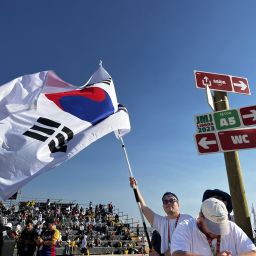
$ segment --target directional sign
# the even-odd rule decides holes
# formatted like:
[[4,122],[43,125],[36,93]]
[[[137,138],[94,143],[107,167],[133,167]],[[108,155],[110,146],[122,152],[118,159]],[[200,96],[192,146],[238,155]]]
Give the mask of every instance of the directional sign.
[[231,92],[250,95],[250,91],[248,82],[247,78],[239,77],[232,76],[223,74],[212,73],[201,71],[194,71],[196,84],[196,87],[204,89],[208,86],[210,90],[221,91]]
[[205,114],[195,116],[195,123],[197,130],[198,133],[202,133],[209,132],[226,130],[231,129],[241,128],[251,126],[256,126],[256,105],[245,107],[239,109],[235,109],[220,111],[213,112]]
[[196,134],[195,137],[197,148],[199,153],[202,154],[210,153],[219,152],[219,146],[217,140],[216,134],[214,133],[204,133],[200,134]]
[[225,75],[213,73],[204,72],[200,71],[195,71],[196,87],[205,89],[205,86],[208,85],[211,90],[226,91],[233,91],[233,89],[230,77],[229,75]]
[[248,81],[246,78],[238,77],[233,77],[232,75],[231,80],[233,85],[234,91],[235,93],[246,94],[250,95],[250,91]]
[[222,151],[232,151],[241,149],[245,149],[256,148],[256,127],[251,129],[231,130],[220,132],[218,134],[219,139]]
[[255,105],[253,106],[245,107],[240,109],[240,114],[242,118],[242,121],[245,126],[256,125],[256,107]]

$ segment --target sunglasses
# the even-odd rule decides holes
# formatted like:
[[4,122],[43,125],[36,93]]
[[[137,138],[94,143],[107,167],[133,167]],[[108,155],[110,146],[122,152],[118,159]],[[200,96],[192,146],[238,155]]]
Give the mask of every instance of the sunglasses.
[[164,199],[163,202],[163,204],[166,204],[171,203],[171,204],[175,202],[179,202],[175,199],[173,198],[171,199],[167,200],[169,199]]

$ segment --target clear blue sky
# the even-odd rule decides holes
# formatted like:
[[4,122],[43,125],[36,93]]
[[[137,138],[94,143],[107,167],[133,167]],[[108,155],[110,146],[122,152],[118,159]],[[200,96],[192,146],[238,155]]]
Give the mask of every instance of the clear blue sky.
[[[0,85],[21,75],[33,73],[43,70],[53,70],[63,79],[73,84],[82,85],[97,68],[100,58],[106,69],[113,77],[119,102],[125,105],[129,111],[132,129],[124,139],[134,175],[149,206],[158,213],[163,213],[160,198],[165,191],[171,191],[177,194],[181,202],[182,211],[194,215],[198,212],[204,189],[217,188],[229,192],[223,153],[198,156],[193,136],[195,132],[194,115],[207,113],[211,111],[207,104],[204,91],[195,88],[193,70],[199,70],[248,77],[252,95],[229,94],[230,107],[234,108],[255,105],[256,59],[255,53],[256,39],[255,33],[256,21],[255,11],[256,4],[254,0],[241,1],[225,0],[206,1],[202,0],[189,1],[181,0],[96,0],[90,1],[46,0],[42,1],[26,0],[1,0],[0,5],[0,71]],[[95,203],[106,203],[110,201],[132,217],[139,219],[139,213],[128,180],[128,170],[120,144],[112,133],[93,144],[69,161],[30,182],[22,190],[22,196],[46,198],[58,198],[87,203],[91,200]],[[256,203],[256,172],[255,168],[256,150],[246,150],[239,153],[243,174],[243,178],[249,206]]]

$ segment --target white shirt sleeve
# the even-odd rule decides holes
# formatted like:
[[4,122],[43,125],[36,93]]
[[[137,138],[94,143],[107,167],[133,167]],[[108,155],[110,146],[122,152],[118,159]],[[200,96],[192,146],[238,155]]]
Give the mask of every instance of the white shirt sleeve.
[[234,223],[231,223],[231,226],[230,226],[232,234],[236,237],[233,238],[235,239],[236,249],[237,253],[240,254],[246,252],[252,251],[256,251],[256,248],[252,241],[251,241],[245,233],[239,226]]
[[165,217],[159,215],[155,213],[154,214],[153,223],[152,227],[157,230],[159,231],[161,228],[163,224],[163,222],[165,218]]
[[161,253],[164,253],[168,248],[168,221],[166,217],[161,216],[157,214],[154,214],[154,218],[152,227],[158,231],[161,237]]

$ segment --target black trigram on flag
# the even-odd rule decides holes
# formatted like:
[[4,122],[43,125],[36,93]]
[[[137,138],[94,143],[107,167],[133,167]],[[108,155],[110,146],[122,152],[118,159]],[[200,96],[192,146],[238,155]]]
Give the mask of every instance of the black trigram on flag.
[[111,78],[109,78],[104,80],[101,82],[109,85],[111,84]]
[[[111,83],[112,78],[111,77],[106,79],[102,81],[100,82],[102,83],[106,83],[104,84],[110,85]],[[86,87],[88,87],[92,85],[94,85],[94,83],[90,84],[86,84]]]
[[51,153],[60,152],[66,152],[67,148],[67,142],[72,139],[74,134],[73,134],[72,130],[71,130],[65,126],[60,130],[61,126],[61,124],[52,120],[46,118],[40,117],[34,125],[27,131],[22,135],[24,135],[40,141],[45,141],[52,135],[56,132],[58,132],[55,136],[55,138],[50,141],[48,145],[51,152]]
[[124,112],[128,113],[127,109],[121,104],[119,102],[118,107],[118,111],[121,110],[126,111]]

